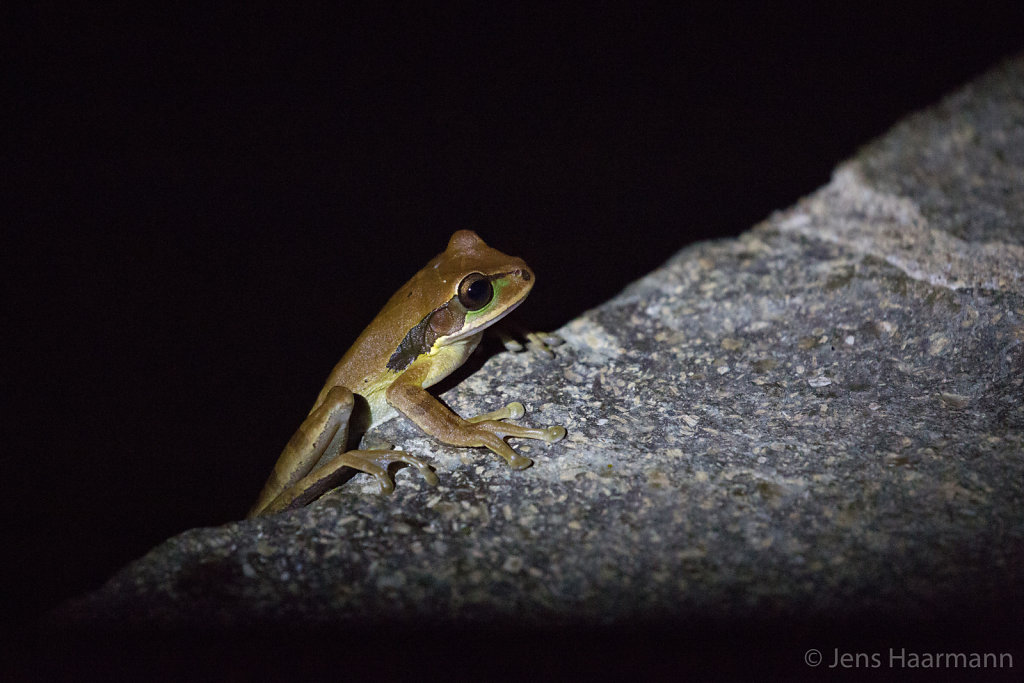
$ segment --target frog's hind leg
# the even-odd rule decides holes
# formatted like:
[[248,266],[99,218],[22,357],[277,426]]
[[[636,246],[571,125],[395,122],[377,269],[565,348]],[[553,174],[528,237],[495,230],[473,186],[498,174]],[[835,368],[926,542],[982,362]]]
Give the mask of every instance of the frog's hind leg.
[[427,483],[435,487],[438,483],[438,478],[425,461],[402,451],[388,450],[354,450],[340,454],[329,462],[301,479],[281,494],[264,510],[264,514],[305,506],[331,489],[343,484],[357,472],[363,472],[375,477],[383,494],[391,494],[395,487],[388,473],[389,466],[395,463],[403,463],[416,467]]
[[295,486],[298,481],[311,472],[324,457],[344,449],[347,441],[349,420],[354,407],[354,394],[344,386],[334,386],[321,403],[312,410],[286,445],[256,502],[248,514],[250,518],[272,512],[269,508],[274,501]]

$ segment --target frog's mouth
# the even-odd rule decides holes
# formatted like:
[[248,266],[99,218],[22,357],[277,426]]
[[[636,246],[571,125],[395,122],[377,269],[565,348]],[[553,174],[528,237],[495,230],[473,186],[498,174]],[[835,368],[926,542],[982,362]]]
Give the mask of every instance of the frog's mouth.
[[459,341],[472,336],[495,324],[511,313],[522,304],[528,294],[527,290],[519,299],[503,308],[501,312],[479,321],[475,321],[456,334],[442,338],[445,344]]

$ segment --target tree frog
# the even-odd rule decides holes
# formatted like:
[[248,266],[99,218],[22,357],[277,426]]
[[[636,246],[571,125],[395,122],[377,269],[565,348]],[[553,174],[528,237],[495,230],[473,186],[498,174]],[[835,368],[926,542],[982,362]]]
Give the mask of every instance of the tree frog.
[[333,369],[310,412],[285,447],[248,517],[256,517],[306,505],[337,484],[345,467],[375,476],[383,494],[395,489],[387,470],[392,463],[405,463],[417,468],[429,485],[437,485],[438,478],[423,459],[398,450],[347,450],[350,433],[355,437],[400,413],[443,443],[465,447],[486,447],[503,458],[514,469],[524,469],[533,463],[506,444],[505,437],[536,439],[554,444],[566,435],[565,427],[530,428],[501,421],[520,418],[526,413],[521,403],[515,401],[498,410],[466,419],[459,417],[426,391],[462,365],[476,348],[486,328],[498,322],[522,303],[534,284],[535,276],[524,261],[493,249],[469,229],[453,233],[444,252],[433,259],[396,292]]

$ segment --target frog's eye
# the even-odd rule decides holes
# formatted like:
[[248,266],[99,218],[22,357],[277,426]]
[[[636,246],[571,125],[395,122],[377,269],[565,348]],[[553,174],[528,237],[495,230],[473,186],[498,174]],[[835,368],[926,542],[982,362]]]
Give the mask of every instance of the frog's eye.
[[459,301],[468,311],[478,311],[491,302],[493,295],[493,288],[489,279],[480,273],[472,273],[464,278],[458,288],[458,295]]

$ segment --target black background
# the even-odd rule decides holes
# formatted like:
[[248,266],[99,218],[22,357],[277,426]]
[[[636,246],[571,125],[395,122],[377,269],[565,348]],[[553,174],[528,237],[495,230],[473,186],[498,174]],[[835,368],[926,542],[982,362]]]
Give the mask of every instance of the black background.
[[892,4],[691,5],[669,12],[618,6],[524,8],[505,3],[459,9],[411,6],[386,10],[262,6],[182,12],[149,3],[134,8],[7,8],[10,34],[3,47],[9,124],[4,135],[5,210],[4,385],[7,393],[4,509],[11,617],[21,622],[73,595],[96,587],[115,570],[175,532],[241,518],[340,354],[396,288],[442,248],[454,229],[473,228],[494,247],[528,260],[539,281],[521,317],[535,329],[553,329],[606,299],[690,242],[738,233],[828,181],[833,166],[908,113],[920,109],[1024,47],[1024,3]]

